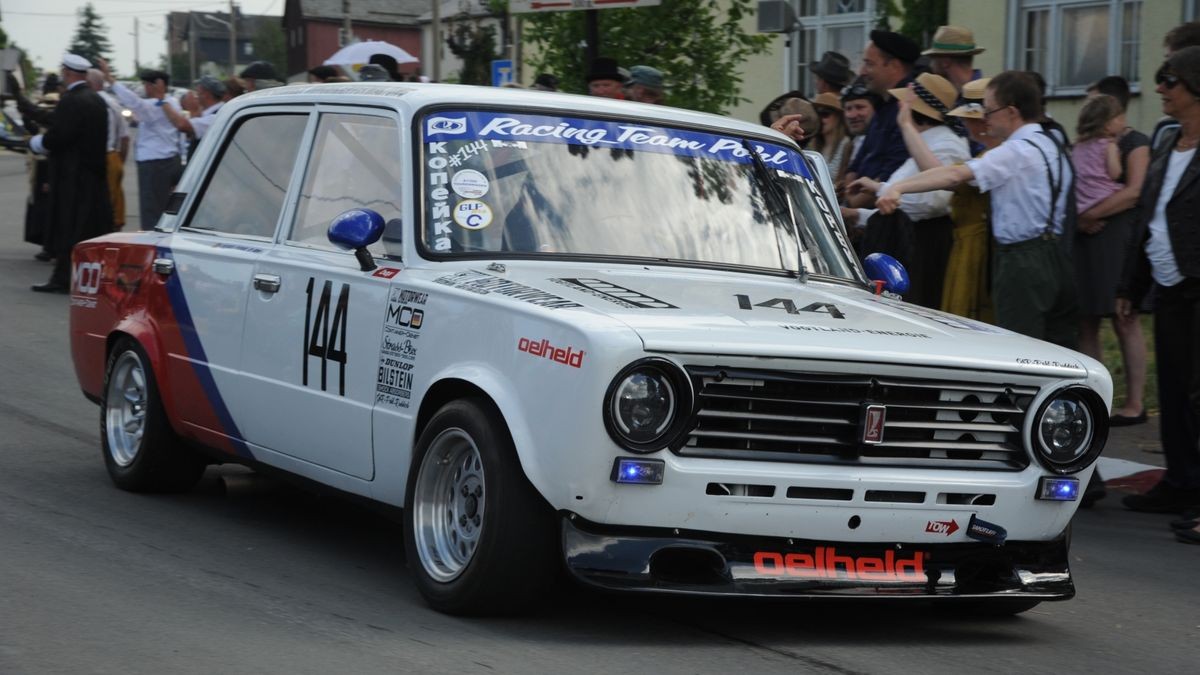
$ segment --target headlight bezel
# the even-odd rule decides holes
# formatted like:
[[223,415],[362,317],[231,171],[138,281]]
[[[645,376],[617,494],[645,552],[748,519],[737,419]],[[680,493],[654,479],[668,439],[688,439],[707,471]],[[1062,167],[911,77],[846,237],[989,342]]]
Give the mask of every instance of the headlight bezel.
[[[691,380],[680,366],[669,360],[657,357],[649,357],[636,360],[621,369],[611,381],[604,396],[602,416],[607,432],[617,445],[631,452],[642,454],[653,453],[668,447],[677,441],[691,416],[694,398]],[[614,408],[616,394],[626,379],[638,371],[656,376],[670,387],[675,402],[673,416],[659,435],[649,441],[638,441],[624,434],[616,419],[617,412]]]
[[[1032,419],[1028,439],[1033,455],[1043,467],[1059,475],[1066,475],[1080,472],[1092,465],[1101,453],[1106,443],[1109,430],[1109,420],[1106,406],[1098,394],[1090,388],[1082,385],[1070,385],[1056,390],[1043,400]],[[1071,400],[1082,405],[1086,411],[1091,422],[1090,439],[1086,440],[1087,447],[1081,455],[1068,461],[1055,460],[1051,457],[1042,437],[1042,426],[1046,413],[1055,402],[1064,399]]]

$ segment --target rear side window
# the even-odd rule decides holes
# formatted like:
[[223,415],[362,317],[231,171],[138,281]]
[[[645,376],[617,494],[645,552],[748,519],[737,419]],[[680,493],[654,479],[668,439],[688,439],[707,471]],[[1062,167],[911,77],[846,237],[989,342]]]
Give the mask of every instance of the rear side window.
[[186,227],[232,234],[269,238],[273,238],[308,117],[307,113],[254,116],[240,123],[223,149]]
[[399,237],[398,227],[402,204],[400,137],[396,122],[393,118],[356,114],[328,113],[322,115],[313,145],[312,156],[301,192],[294,223],[288,240],[310,246],[332,247],[327,238],[327,230],[332,220],[346,210],[366,208],[378,212],[389,225],[384,240],[370,247],[373,253],[401,253],[398,240],[390,240],[389,233]]

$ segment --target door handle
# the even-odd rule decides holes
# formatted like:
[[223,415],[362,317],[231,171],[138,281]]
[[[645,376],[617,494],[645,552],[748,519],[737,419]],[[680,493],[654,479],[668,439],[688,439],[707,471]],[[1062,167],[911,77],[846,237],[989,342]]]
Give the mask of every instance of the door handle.
[[268,293],[274,293],[279,291],[281,286],[281,279],[278,275],[262,274],[256,274],[253,278],[253,284],[255,289]]
[[153,271],[158,274],[165,277],[170,275],[173,273],[175,265],[173,259],[161,258],[155,258],[152,264]]

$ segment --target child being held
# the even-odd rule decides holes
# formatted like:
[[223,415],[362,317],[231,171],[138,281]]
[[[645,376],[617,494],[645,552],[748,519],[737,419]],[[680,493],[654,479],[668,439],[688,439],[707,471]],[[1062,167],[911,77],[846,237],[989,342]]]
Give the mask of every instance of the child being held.
[[1078,212],[1082,214],[1125,186],[1117,180],[1123,175],[1117,139],[1126,129],[1126,115],[1120,103],[1115,97],[1101,94],[1089,99],[1080,110],[1077,128],[1077,138],[1071,154],[1076,173],[1076,195]]

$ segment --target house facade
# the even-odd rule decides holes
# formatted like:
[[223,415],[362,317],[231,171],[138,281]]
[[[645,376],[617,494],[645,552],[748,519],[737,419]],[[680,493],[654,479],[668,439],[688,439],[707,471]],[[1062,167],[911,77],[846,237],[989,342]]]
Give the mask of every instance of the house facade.
[[[286,0],[283,21],[288,55],[286,68],[281,68],[289,79],[302,79],[308,69],[321,64],[341,47],[346,6],[348,6],[353,37],[362,41],[376,40],[388,42],[422,59],[422,30],[417,18],[429,9],[429,0],[291,0]],[[400,65],[400,72],[406,74],[418,71],[420,64]]]
[[[229,13],[215,12],[169,12],[166,22],[168,58],[172,79],[179,82],[193,81],[203,75],[225,76],[230,73],[230,57],[231,21]],[[236,17],[236,57],[233,72],[258,59],[255,53],[253,42],[263,27],[279,21],[278,16],[248,15],[237,12]]]

